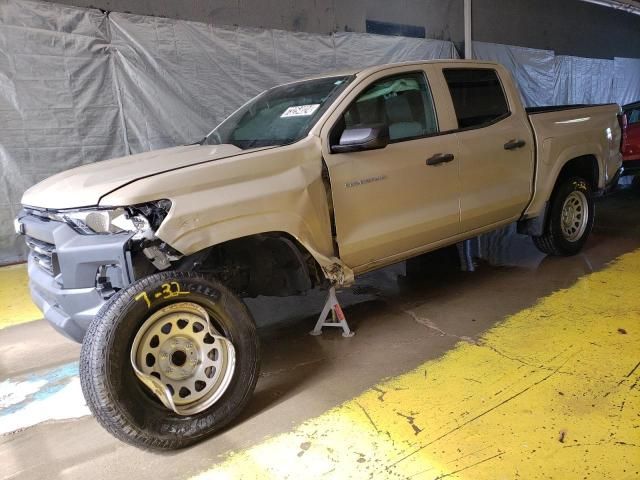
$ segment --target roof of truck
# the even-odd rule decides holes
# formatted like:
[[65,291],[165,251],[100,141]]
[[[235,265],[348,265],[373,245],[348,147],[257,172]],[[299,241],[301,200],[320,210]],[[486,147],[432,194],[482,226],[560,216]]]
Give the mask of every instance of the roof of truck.
[[307,77],[294,81],[285,83],[296,83],[301,81],[305,81],[331,77],[354,75],[358,75],[367,76],[373,73],[387,69],[402,66],[414,65],[431,64],[467,63],[471,65],[480,65],[495,66],[499,63],[479,60],[449,59],[438,59],[436,60],[422,60],[399,62],[389,63],[366,67],[350,69],[342,69],[328,72]]

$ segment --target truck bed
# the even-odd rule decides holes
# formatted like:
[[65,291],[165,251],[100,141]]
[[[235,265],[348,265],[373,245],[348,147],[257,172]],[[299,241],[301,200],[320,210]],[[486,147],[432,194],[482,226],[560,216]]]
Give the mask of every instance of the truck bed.
[[536,171],[534,185],[534,199],[525,212],[525,216],[537,216],[544,210],[544,201],[549,198],[560,169],[568,160],[585,156],[593,157],[597,160],[599,171],[596,177],[600,179],[599,184],[592,186],[593,190],[601,190],[605,188],[605,183],[614,178],[620,168],[621,160],[619,151],[621,139],[618,117],[621,108],[616,104],[605,104],[601,105],[580,105],[526,108],[534,134],[537,154]]

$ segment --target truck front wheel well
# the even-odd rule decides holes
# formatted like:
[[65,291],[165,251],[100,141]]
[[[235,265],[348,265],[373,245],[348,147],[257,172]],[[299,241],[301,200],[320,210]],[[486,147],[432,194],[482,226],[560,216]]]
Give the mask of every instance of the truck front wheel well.
[[599,189],[599,167],[596,157],[592,155],[586,155],[569,160],[563,167],[560,172],[556,181],[555,190],[566,180],[573,177],[580,177],[586,180],[589,184],[593,192],[597,192]]
[[286,296],[299,294],[322,284],[326,281],[321,268],[312,255],[292,236],[283,232],[268,232],[235,239],[213,246],[183,258],[175,266],[178,270],[193,271],[212,276],[243,297],[270,296]]

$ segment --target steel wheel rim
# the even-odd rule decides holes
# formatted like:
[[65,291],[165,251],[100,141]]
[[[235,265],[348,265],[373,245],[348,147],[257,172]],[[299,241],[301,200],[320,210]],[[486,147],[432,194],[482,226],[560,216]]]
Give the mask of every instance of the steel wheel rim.
[[232,343],[218,332],[211,323],[208,312],[199,305],[189,302],[179,302],[162,308],[149,317],[138,330],[131,349],[131,362],[137,376],[161,401],[167,407],[181,415],[192,415],[206,410],[219,400],[229,386],[235,370],[235,350]]
[[586,230],[590,214],[586,195],[580,191],[573,191],[568,195],[563,204],[561,216],[561,229],[563,236],[567,241],[574,242],[581,238]]

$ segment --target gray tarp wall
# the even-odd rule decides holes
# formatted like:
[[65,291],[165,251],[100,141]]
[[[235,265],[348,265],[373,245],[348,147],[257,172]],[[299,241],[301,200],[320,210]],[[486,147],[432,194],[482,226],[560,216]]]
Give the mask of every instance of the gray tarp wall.
[[233,27],[223,28],[200,23],[114,13],[108,15],[98,10],[76,8],[41,2],[0,0],[0,265],[24,259],[24,240],[14,235],[12,220],[18,212],[21,195],[25,189],[54,173],[84,164],[146,150],[187,143],[200,139],[228,114],[258,92],[283,82],[333,70],[397,61],[458,57],[451,42],[349,33],[325,35]]
[[[396,61],[458,57],[451,42],[347,33],[325,35],[233,27],[216,27],[201,23],[114,13],[109,15],[97,10],[74,8],[41,2],[0,0],[0,264],[24,259],[24,242],[13,234],[12,220],[17,212],[23,190],[56,172],[86,163],[197,140],[243,102],[263,90],[281,82],[328,71]],[[514,73],[528,105],[613,101],[623,103],[640,98],[640,59],[597,60],[555,56],[554,52],[475,42],[473,47],[477,58],[496,60],[506,64]]]
[[558,56],[552,51],[480,42],[473,42],[474,58],[499,62],[509,68],[519,84],[523,99],[527,106],[603,103],[615,102],[623,105],[640,99],[640,59],[616,58],[612,60],[564,56]]
[[326,35],[243,28],[226,28],[200,23],[113,13],[109,16],[111,44],[122,102],[128,145],[133,153],[197,140],[248,99],[277,84],[323,72],[404,60],[451,58],[458,55],[451,42],[349,33]]

